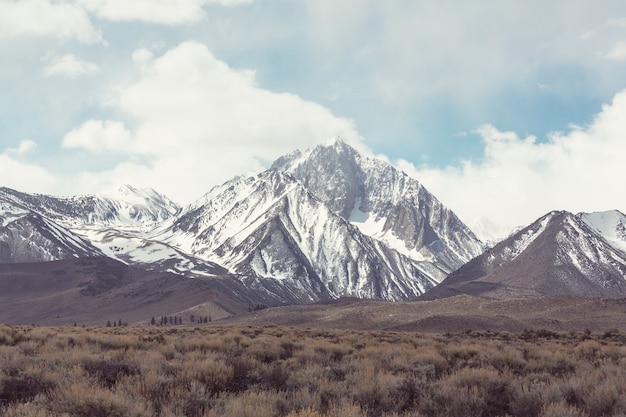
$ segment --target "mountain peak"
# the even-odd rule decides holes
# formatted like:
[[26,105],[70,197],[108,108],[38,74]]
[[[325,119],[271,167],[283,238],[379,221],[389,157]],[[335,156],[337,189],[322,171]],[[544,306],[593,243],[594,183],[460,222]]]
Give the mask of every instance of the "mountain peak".
[[363,233],[380,241],[412,259],[420,261],[425,260],[440,259],[448,272],[481,252],[482,245],[472,232],[449,210],[445,207],[416,180],[382,160],[363,155],[341,138],[337,137],[304,153],[298,151],[281,158],[274,163],[273,168],[290,174],[334,213],[355,226]]
[[329,139],[320,145],[317,146],[320,147],[331,147],[337,149],[344,149],[348,147],[352,148],[346,143],[342,137],[338,136],[337,136],[330,139]]
[[118,192],[123,193],[134,193],[138,190],[136,188],[129,184],[125,184],[117,189]]
[[349,155],[353,156],[359,154],[357,150],[345,142],[341,137],[337,136],[327,141],[305,151],[296,150],[280,157],[273,162],[271,169],[292,172],[298,169],[301,164],[307,163],[307,165],[318,164],[322,161],[327,161],[332,164],[341,156]]
[[354,147],[349,144],[341,137],[337,136],[317,146],[315,149],[322,148],[332,150],[338,153],[348,152],[351,153],[359,153]]
[[144,196],[153,195],[158,195],[160,194],[151,188],[147,188],[143,189],[137,188],[129,184],[125,184],[117,188],[101,192],[96,194],[96,196],[103,197],[107,197],[118,198],[122,197],[143,195]]
[[599,296],[622,297],[626,294],[626,251],[619,247],[626,248],[626,233],[620,238],[620,230],[624,231],[620,213],[615,211],[589,214],[585,213],[573,214],[567,211],[552,211],[496,245],[491,249],[456,270],[428,295],[424,299],[442,298],[462,294],[476,295],[493,298],[520,298],[542,296],[552,294],[567,294],[581,296]]

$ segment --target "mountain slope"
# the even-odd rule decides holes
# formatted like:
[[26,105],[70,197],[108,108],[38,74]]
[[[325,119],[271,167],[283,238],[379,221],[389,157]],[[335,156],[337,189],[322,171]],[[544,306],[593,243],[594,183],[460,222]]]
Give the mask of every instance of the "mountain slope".
[[[181,209],[166,197],[151,189],[138,189],[127,185],[114,190],[96,195],[61,197],[23,193],[6,188],[0,188],[0,218],[3,225],[11,220],[24,217],[20,222],[12,224],[11,228],[0,230],[4,237],[0,237],[0,262],[38,262],[80,257],[106,256],[123,262],[150,270],[177,273],[191,273],[203,275],[219,275],[228,272],[219,265],[197,259],[159,241],[151,240],[148,236],[153,229],[164,221],[176,215]],[[39,230],[35,233],[42,237],[30,238],[34,230]],[[71,238],[54,239],[56,237],[72,235]]]
[[[85,258],[48,262],[13,264],[0,264],[0,322],[10,324],[68,325],[72,323],[103,326],[107,321],[120,319],[131,324],[150,322],[151,317],[178,315],[184,316],[186,324],[191,313],[200,316],[210,315],[215,319],[247,311],[248,303],[242,299],[249,295],[241,284],[215,279],[189,279],[169,273],[146,272],[107,258]],[[237,294],[237,298],[232,297],[233,292]]]
[[[530,297],[552,294],[566,294],[582,296],[599,296],[622,297],[626,296],[626,253],[616,247],[603,235],[609,232],[601,226],[607,222],[598,223],[601,214],[573,214],[566,212],[551,212],[455,271],[438,286],[422,297],[422,299],[434,299],[462,294],[466,294],[497,298]],[[604,214],[617,219],[621,213]],[[617,222],[614,227],[621,229]]]
[[324,204],[313,196],[290,175],[274,170],[270,170],[254,177],[235,179],[209,192],[203,199],[188,207],[159,238],[167,243],[195,256],[223,265],[233,272],[245,277],[250,284],[271,291],[278,286],[288,293],[290,301],[308,301],[349,296],[392,299],[412,299],[437,283],[429,276],[444,273],[429,264],[412,260],[361,233],[358,229],[334,213]]
[[98,256],[102,256],[102,252],[90,243],[70,231],[38,214],[25,209],[9,201],[3,200],[0,195],[0,263],[41,262],[62,259]]
[[342,218],[357,226],[362,232],[382,242],[414,260],[431,262],[450,272],[484,251],[482,243],[456,215],[442,204],[417,181],[384,161],[364,156],[338,138],[329,145],[322,145],[303,153],[298,151],[277,160],[272,168],[289,173],[304,185],[306,189]]
[[599,235],[603,237],[611,246],[626,253],[626,215],[617,210],[613,210],[609,211],[592,213],[583,213],[579,215],[580,219],[591,228]]

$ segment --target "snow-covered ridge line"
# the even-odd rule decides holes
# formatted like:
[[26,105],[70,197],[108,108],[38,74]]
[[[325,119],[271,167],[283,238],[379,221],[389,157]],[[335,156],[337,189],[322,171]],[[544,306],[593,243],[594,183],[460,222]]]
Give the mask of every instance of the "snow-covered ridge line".
[[508,246],[505,250],[505,254],[509,260],[513,260],[526,250],[530,244],[531,244],[543,233],[550,222],[556,216],[557,212],[551,212],[542,218],[537,228],[530,229],[525,232],[514,241],[512,245]]
[[587,213],[581,213],[577,215],[583,222],[613,246],[619,250],[626,254],[626,215],[617,210],[610,210],[610,211]]
[[0,196],[6,200],[14,202],[20,206],[46,217],[68,228],[103,227],[136,228],[146,230],[177,214],[181,208],[166,197],[151,189],[141,190],[127,185],[116,190],[94,195],[89,195],[65,197],[57,197],[38,194],[28,194],[8,189],[0,189]]

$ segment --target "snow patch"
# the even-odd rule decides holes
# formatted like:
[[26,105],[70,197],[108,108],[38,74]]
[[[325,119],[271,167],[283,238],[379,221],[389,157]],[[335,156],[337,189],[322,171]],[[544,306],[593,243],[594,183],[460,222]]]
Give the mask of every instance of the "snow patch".
[[611,211],[588,213],[583,213],[579,214],[580,218],[592,229],[606,240],[612,246],[626,254],[626,216],[617,210],[611,210]]
[[528,248],[528,246],[534,242],[536,238],[542,234],[554,216],[554,213],[551,213],[543,218],[540,223],[537,229],[530,228],[514,241],[509,247],[505,248],[504,253],[509,260],[513,260]]
[[0,201],[0,227],[5,227],[9,224],[27,215],[28,211],[21,209],[17,207],[12,204],[6,202]]

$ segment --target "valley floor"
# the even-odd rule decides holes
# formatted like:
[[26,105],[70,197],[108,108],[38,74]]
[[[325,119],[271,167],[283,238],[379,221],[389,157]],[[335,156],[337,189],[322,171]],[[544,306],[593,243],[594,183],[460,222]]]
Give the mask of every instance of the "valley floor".
[[212,416],[263,417],[460,416],[583,416],[598,417],[626,415],[626,334],[613,330],[597,333],[586,331],[556,332],[549,330],[511,332],[471,331],[455,334],[317,329],[270,326],[137,327],[97,328],[65,327],[0,326],[0,415],[11,417],[68,416]]

